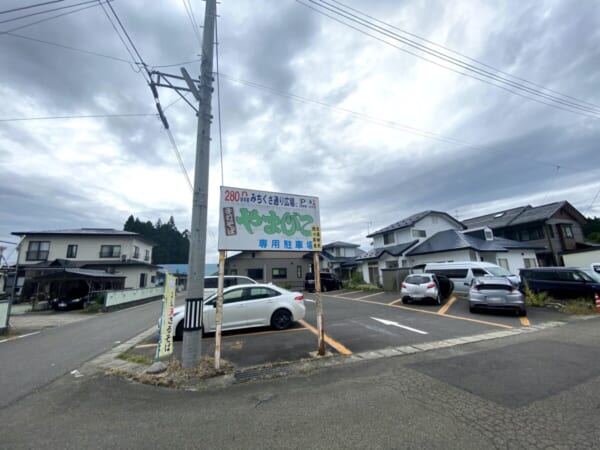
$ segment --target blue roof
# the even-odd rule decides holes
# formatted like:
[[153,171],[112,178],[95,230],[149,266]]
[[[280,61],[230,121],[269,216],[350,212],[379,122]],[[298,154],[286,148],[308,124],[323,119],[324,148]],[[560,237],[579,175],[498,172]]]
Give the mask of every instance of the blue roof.
[[419,241],[414,239],[413,241],[392,246],[376,248],[372,249],[364,255],[357,258],[358,261],[363,260],[378,259],[382,254],[387,253],[392,256],[401,256],[407,249],[411,247]]
[[416,223],[422,219],[432,214],[444,216],[451,221],[457,224],[463,229],[467,228],[465,225],[448,214],[444,212],[431,210],[427,210],[419,213],[414,214],[408,217],[369,234],[367,237],[373,237],[373,236],[391,231],[413,226]]

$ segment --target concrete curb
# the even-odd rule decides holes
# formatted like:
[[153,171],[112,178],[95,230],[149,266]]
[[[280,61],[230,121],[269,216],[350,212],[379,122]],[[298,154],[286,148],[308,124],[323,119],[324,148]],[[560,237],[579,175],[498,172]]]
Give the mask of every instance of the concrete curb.
[[[352,354],[347,356],[329,354],[322,357],[272,365],[262,365],[239,369],[232,373],[207,379],[199,380],[181,386],[179,388],[196,391],[228,387],[234,384],[241,384],[249,381],[266,380],[285,376],[309,374],[321,369],[365,361],[406,355],[514,336],[532,333],[562,326],[580,320],[600,319],[600,315],[575,317],[570,322],[553,321],[527,327],[481,334],[412,345],[399,346]],[[156,327],[152,327],[144,332],[89,362],[91,366],[101,369],[121,371],[133,376],[141,375],[148,366],[118,359],[117,356],[133,347],[157,332]]]

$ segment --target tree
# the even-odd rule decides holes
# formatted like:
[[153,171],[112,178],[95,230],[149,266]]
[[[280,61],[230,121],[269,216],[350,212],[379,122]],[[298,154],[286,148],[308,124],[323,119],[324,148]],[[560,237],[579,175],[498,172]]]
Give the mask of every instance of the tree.
[[596,217],[592,218],[587,217],[587,223],[583,227],[584,236],[588,240],[592,242],[600,243],[600,218]]
[[150,221],[143,222],[131,215],[124,224],[124,230],[137,233],[156,244],[153,249],[152,256],[152,264],[183,264],[188,262],[189,252],[189,232],[185,229],[182,233],[177,230],[173,216],[165,223],[159,218],[154,226]]

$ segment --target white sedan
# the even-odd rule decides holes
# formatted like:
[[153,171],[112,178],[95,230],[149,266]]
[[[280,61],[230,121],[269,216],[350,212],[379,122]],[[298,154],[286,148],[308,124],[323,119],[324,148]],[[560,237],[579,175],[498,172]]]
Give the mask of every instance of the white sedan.
[[[305,307],[303,294],[286,290],[272,284],[249,284],[245,285],[236,285],[223,289],[223,307],[222,330],[232,330],[244,328],[270,326],[277,330],[282,330],[289,327],[293,322],[303,319],[305,312]],[[217,294],[213,294],[204,300],[203,317],[203,332],[216,332],[216,306]],[[185,310],[185,304],[174,309],[173,324],[175,331],[175,339],[182,339]]]

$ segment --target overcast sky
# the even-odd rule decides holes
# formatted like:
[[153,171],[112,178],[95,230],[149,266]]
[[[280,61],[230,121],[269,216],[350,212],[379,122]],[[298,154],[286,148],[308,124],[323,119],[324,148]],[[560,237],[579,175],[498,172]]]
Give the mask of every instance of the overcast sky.
[[[507,208],[567,200],[587,216],[600,216],[600,70],[600,2],[595,0],[519,1],[397,1],[344,0],[342,4],[286,0],[221,0],[218,8],[220,115],[214,95],[206,261],[217,262],[218,192],[222,175],[226,186],[319,196],[324,243],[340,240],[370,248],[366,234],[427,208],[448,212],[460,220]],[[85,2],[69,0],[7,13],[3,12],[43,1],[3,0],[0,9],[0,240],[16,242],[13,231],[106,227],[121,229],[129,214],[153,222],[173,216],[180,231],[190,227],[191,192],[165,130],[157,116],[152,94],[101,7],[90,2],[75,9],[90,8],[14,30],[73,8],[19,19],[32,13]],[[146,64],[177,76],[184,63],[197,60],[200,47],[183,0],[114,0],[111,4]],[[194,110],[169,89],[159,89],[160,99],[188,173],[193,180],[196,131]],[[346,5],[370,16],[369,23],[389,31],[339,23],[347,20],[328,8]],[[436,51],[460,59],[478,70],[478,80],[456,72],[466,72]],[[40,117],[145,114],[126,117],[26,120]],[[204,2],[190,0],[198,24],[204,21]],[[426,54],[397,37],[426,45],[435,53]],[[200,75],[198,62],[184,64],[193,77]],[[499,88],[498,76],[513,83]],[[3,243],[7,257],[15,246]],[[218,115],[221,119],[222,143],[219,138]]]

